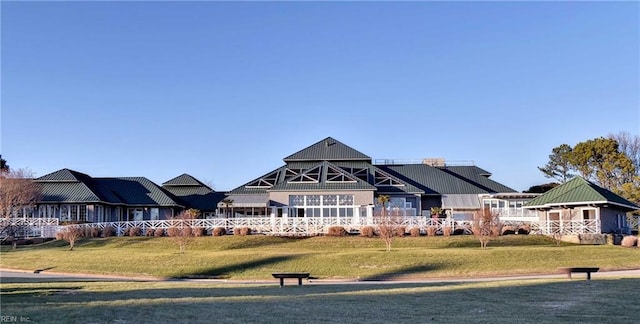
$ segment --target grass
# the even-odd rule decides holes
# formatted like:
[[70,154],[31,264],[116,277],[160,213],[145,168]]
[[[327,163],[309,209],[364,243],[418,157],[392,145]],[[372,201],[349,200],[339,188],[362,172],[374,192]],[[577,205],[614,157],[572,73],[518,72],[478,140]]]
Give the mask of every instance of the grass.
[[75,251],[68,251],[68,244],[62,241],[54,241],[35,246],[23,246],[14,251],[5,246],[0,251],[0,268],[29,270],[44,269],[54,272],[64,272],[169,278],[185,278],[271,279],[271,272],[286,271],[305,271],[317,278],[357,278],[361,280],[483,276],[557,272],[558,267],[577,266],[594,266],[606,270],[640,268],[640,249],[632,249],[609,245],[592,246],[564,244],[558,248],[553,240],[542,236],[509,235],[501,237],[489,243],[489,249],[479,249],[479,242],[472,236],[430,237],[407,237],[395,239],[392,252],[385,252],[384,243],[379,238],[341,237],[287,238],[263,236],[249,236],[197,237],[188,245],[185,254],[179,254],[178,245],[169,238],[128,237],[84,239],[76,243]]
[[1,291],[2,315],[5,321],[22,318],[34,323],[162,323],[170,322],[281,323],[420,323],[428,322],[447,323],[635,323],[640,312],[640,305],[636,302],[640,294],[640,279],[573,280],[559,279],[533,279],[517,281],[447,283],[319,284],[278,288],[277,284],[267,285],[243,284],[239,285],[176,281],[172,282],[41,282],[19,283],[3,282]]

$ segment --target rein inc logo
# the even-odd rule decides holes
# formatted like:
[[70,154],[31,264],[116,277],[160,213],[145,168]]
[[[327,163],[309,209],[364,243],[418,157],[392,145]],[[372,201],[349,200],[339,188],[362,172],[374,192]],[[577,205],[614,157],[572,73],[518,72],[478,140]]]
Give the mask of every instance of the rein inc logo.
[[6,315],[2,315],[1,317],[0,315],[0,323],[24,323],[29,322],[31,321],[29,317],[23,316]]

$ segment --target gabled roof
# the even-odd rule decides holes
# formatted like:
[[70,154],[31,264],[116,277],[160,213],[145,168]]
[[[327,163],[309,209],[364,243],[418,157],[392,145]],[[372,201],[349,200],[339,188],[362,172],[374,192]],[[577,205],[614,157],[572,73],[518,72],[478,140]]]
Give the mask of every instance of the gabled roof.
[[61,182],[79,182],[90,178],[89,175],[65,168],[60,170],[56,171],[35,179],[35,181],[42,182],[46,181]]
[[175,201],[157,185],[148,179],[143,177],[122,177],[120,178],[93,178],[94,182],[110,193],[119,198],[122,203],[129,205],[149,205],[172,206],[181,206]]
[[[261,176],[246,183],[228,192],[229,195],[234,194],[263,194],[267,193],[267,190],[280,181],[284,179],[286,171],[287,166],[282,166]],[[275,178],[277,180],[271,180]]]
[[105,199],[94,187],[90,176],[76,171],[65,168],[38,178],[34,179],[34,181],[41,191],[40,202],[82,203],[105,201]]
[[405,165],[377,165],[379,168],[397,176],[406,181],[415,185],[424,191],[426,195],[449,194],[472,194],[489,193],[488,189],[480,187],[435,167],[424,164],[407,164]]
[[173,195],[175,199],[188,208],[194,208],[203,211],[212,211],[216,209],[218,203],[225,198],[225,193],[215,191],[192,176],[187,174],[183,174],[163,183],[163,189]]
[[42,194],[39,202],[44,203],[58,202],[63,203],[103,203],[117,205],[146,205],[181,206],[157,185],[148,179],[143,177],[113,178],[93,178],[88,175],[69,169],[63,169],[33,180],[41,188]]
[[296,175],[283,179],[271,187],[268,191],[296,191],[319,190],[325,191],[330,190],[376,190],[376,187],[349,173],[333,163],[326,161],[322,161],[309,168],[300,172]]
[[36,184],[40,189],[41,193],[39,202],[50,203],[56,202],[63,203],[83,203],[98,202],[103,201],[90,188],[83,183],[79,182],[73,182],[66,181],[57,183],[45,182],[36,182]]
[[198,180],[192,176],[188,174],[185,173],[181,175],[167,181],[162,184],[164,187],[169,186],[203,186],[209,188],[209,187]]
[[577,176],[567,182],[550,190],[543,194],[531,200],[524,205],[525,208],[548,208],[567,205],[609,204],[618,206],[625,210],[630,211],[640,209],[640,207],[618,195],[587,180],[581,177]]
[[201,186],[200,187],[194,186],[173,186],[171,187],[164,187],[169,193],[173,194],[180,203],[186,207],[200,210],[201,212],[212,211],[216,209],[218,203],[225,198],[225,192],[216,192]]
[[449,173],[488,191],[489,192],[498,192],[502,193],[511,192],[516,192],[516,190],[499,183],[488,178],[492,174],[476,166],[447,166],[439,169],[445,172]]
[[357,161],[359,160],[371,162],[371,158],[368,156],[350,147],[331,137],[328,137],[320,141],[285,158],[284,161],[288,163],[295,161]]

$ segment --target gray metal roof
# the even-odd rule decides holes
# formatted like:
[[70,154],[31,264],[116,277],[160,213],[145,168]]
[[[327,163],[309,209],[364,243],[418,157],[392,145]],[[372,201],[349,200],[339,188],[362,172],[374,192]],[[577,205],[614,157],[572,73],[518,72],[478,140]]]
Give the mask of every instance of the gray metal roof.
[[500,192],[504,193],[509,192],[518,192],[511,188],[490,179],[488,177],[492,174],[476,166],[448,166],[440,168],[443,171],[449,173],[488,191],[489,192]]
[[65,181],[57,183],[47,182],[36,182],[36,185],[41,189],[41,194],[39,202],[46,203],[83,203],[98,202],[102,201],[88,186],[80,182],[75,182]]
[[204,186],[208,188],[208,186],[207,186],[192,176],[188,174],[185,173],[181,175],[167,181],[162,184],[164,186]]
[[151,181],[143,177],[111,178],[93,178],[85,174],[70,169],[63,169],[33,180],[41,188],[42,194],[39,203],[99,203],[120,205],[177,206],[182,206],[175,201],[161,188]]
[[63,182],[78,182],[90,178],[89,175],[65,168],[60,170],[56,171],[35,179],[35,181],[42,182],[46,181]]
[[471,194],[490,193],[485,189],[481,188],[437,168],[424,164],[408,164],[404,165],[377,165],[378,167],[391,173],[423,190],[425,194],[429,195],[436,194]]
[[225,198],[225,192],[216,192],[204,186],[183,186],[163,186],[164,189],[175,196],[175,200],[179,201],[184,206],[188,208],[194,208],[204,212],[215,210],[218,203]]
[[285,158],[284,159],[285,162],[300,161],[321,161],[323,160],[330,161],[361,160],[371,162],[371,158],[368,156],[350,147],[331,137],[328,137],[320,141]]
[[177,206],[181,205],[175,201],[157,185],[148,179],[143,177],[124,177],[120,178],[94,178],[94,182],[102,186],[111,192],[127,205],[149,205],[172,206]]

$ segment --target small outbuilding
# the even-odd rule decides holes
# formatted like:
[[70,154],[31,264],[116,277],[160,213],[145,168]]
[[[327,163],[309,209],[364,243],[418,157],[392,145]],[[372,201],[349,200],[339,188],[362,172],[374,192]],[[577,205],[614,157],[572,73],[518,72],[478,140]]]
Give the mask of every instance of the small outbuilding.
[[613,233],[626,234],[632,232],[625,213],[640,209],[639,206],[616,194],[581,177],[577,176],[569,181],[527,202],[523,207],[537,211],[541,226],[541,233],[546,234],[594,234]]

